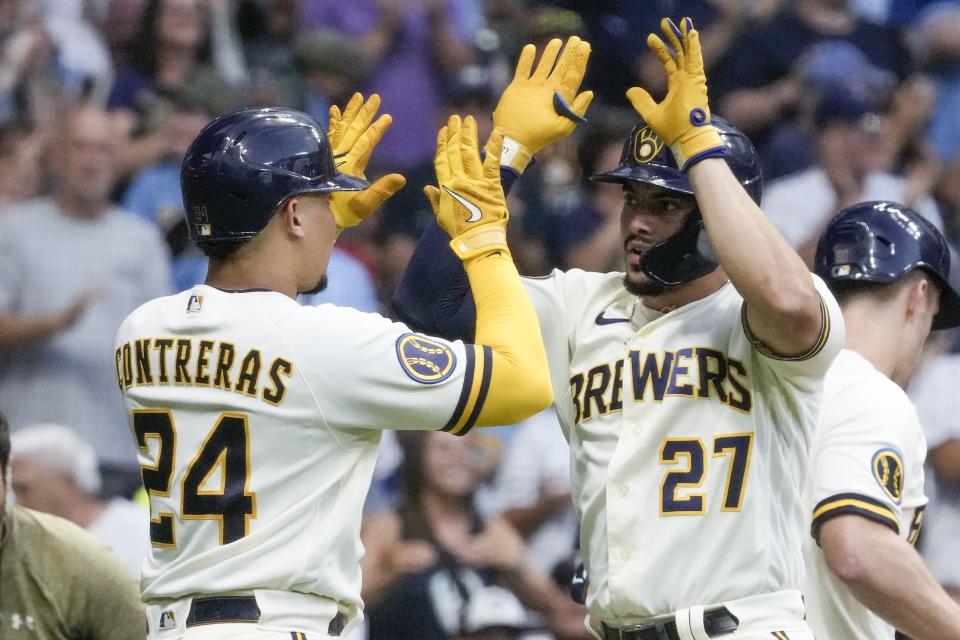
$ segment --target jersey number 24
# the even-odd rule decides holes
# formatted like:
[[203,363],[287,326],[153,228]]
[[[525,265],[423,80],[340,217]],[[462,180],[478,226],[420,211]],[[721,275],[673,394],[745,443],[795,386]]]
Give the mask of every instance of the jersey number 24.
[[[219,543],[223,545],[238,540],[247,534],[249,521],[256,513],[256,495],[249,491],[249,436],[246,414],[225,412],[220,415],[198,451],[189,464],[181,482],[180,520],[213,519],[219,523]],[[142,466],[143,484],[149,496],[170,497],[177,445],[176,427],[171,411],[164,409],[133,410],[133,426],[138,446],[142,452],[147,453],[149,439],[158,439],[158,445],[155,466]],[[175,513],[161,512],[151,519],[150,530],[151,541],[154,546],[171,547],[176,545]],[[207,482],[219,471],[219,487],[214,489],[207,488]]]

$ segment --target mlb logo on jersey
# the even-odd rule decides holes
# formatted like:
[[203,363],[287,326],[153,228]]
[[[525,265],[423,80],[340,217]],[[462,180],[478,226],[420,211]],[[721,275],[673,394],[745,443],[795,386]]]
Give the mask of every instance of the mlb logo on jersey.
[[158,626],[159,630],[163,631],[176,629],[177,625],[175,615],[173,611],[168,610],[161,612]]
[[199,313],[202,309],[203,300],[203,296],[191,295],[188,300],[186,311],[189,313]]

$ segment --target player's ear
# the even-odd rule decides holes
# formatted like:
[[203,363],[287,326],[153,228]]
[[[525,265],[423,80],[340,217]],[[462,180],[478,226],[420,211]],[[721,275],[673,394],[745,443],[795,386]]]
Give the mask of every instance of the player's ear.
[[925,312],[931,303],[931,297],[935,297],[937,294],[936,288],[932,286],[930,280],[925,277],[909,278],[908,281],[906,307],[906,315],[907,319],[914,319]]
[[304,217],[306,213],[303,201],[299,197],[295,196],[285,201],[274,216],[279,218],[284,231],[291,237],[299,238],[305,235],[305,221]]

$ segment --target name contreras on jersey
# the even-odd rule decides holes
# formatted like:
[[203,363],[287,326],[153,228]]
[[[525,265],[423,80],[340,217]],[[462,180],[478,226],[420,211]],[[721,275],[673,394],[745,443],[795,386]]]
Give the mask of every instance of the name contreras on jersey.
[[623,394],[624,363],[629,366],[629,378],[632,382],[632,401],[637,402],[653,401],[660,402],[666,397],[690,397],[702,399],[716,398],[722,403],[735,410],[749,413],[752,407],[752,398],[747,382],[747,371],[743,363],[717,350],[703,347],[690,347],[674,351],[654,352],[630,351],[626,359],[610,363],[598,364],[585,373],[579,373],[569,378],[577,423],[621,410]]
[[[286,394],[286,380],[293,374],[293,364],[287,359],[277,357],[265,368],[260,349],[253,348],[239,353],[234,344],[224,341],[190,338],[143,338],[130,341],[117,348],[115,355],[117,380],[122,391],[134,386],[171,384],[185,386],[207,386],[259,398],[273,406],[282,403]],[[261,380],[265,373],[267,380]]]

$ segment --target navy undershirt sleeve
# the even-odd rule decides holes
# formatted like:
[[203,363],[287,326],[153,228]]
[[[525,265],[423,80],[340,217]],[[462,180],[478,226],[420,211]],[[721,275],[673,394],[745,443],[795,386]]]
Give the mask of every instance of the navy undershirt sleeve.
[[[421,236],[392,299],[393,306],[400,319],[414,330],[449,339],[459,339],[472,342],[475,332],[476,310],[467,275],[460,260],[449,246],[450,236],[432,220]],[[519,176],[510,169],[501,169],[501,182],[507,196]]]

